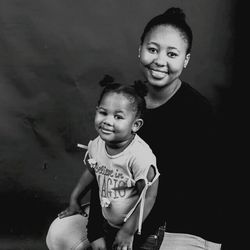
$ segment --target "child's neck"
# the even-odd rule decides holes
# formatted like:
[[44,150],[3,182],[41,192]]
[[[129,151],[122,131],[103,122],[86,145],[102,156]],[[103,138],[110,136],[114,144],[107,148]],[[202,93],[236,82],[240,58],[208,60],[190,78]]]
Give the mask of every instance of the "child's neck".
[[133,134],[128,140],[116,143],[105,143],[105,146],[106,150],[109,155],[115,155],[120,153],[128,147],[128,146],[134,138],[135,136],[135,134]]

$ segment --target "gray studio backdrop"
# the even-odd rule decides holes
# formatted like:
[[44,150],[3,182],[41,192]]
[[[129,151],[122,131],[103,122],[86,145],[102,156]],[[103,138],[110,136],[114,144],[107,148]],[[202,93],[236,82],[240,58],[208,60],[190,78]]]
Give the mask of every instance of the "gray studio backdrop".
[[137,56],[140,35],[146,22],[155,15],[162,12],[171,6],[178,6],[184,9],[194,34],[193,52],[190,63],[184,74],[183,78],[205,95],[219,111],[223,101],[222,94],[224,89],[229,89],[232,82],[234,47],[234,27],[235,1],[209,0],[168,1],[164,0],[83,0],[0,0],[0,164],[1,234],[15,234],[29,232],[45,232],[52,219],[66,205],[71,191],[82,172],[84,152],[76,148],[77,143],[85,144],[96,135],[93,126],[93,117],[100,88],[97,82],[106,74],[111,74],[119,81],[130,83],[137,79],[142,79]]

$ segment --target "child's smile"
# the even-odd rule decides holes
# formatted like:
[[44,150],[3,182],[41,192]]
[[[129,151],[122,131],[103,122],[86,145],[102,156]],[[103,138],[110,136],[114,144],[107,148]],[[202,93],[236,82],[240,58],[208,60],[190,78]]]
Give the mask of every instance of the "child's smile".
[[103,98],[101,102],[96,111],[95,122],[96,129],[102,139],[106,142],[108,146],[116,147],[125,143],[133,137],[132,129],[134,125],[135,117],[135,111],[134,111],[130,101],[125,95],[116,93],[107,93]]

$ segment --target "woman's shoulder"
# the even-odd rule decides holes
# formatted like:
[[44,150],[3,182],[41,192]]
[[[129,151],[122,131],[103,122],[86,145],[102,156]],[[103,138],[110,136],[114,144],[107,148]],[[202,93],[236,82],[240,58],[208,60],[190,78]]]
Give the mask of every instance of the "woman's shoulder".
[[192,107],[192,105],[194,109],[205,110],[210,111],[210,113],[213,109],[212,105],[208,99],[196,89],[186,82],[182,82],[182,85],[179,92],[177,97],[180,99],[181,99],[182,105],[185,104],[186,104]]

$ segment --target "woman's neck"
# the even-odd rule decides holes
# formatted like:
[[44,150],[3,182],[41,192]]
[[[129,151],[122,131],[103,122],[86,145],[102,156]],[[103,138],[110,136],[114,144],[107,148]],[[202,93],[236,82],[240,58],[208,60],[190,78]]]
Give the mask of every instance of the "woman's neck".
[[177,91],[180,88],[181,84],[181,80],[179,79],[168,85],[166,86],[161,88],[153,87],[150,85],[149,84],[148,90],[148,94],[145,99],[146,99],[147,107],[149,109],[157,108],[167,102]]

